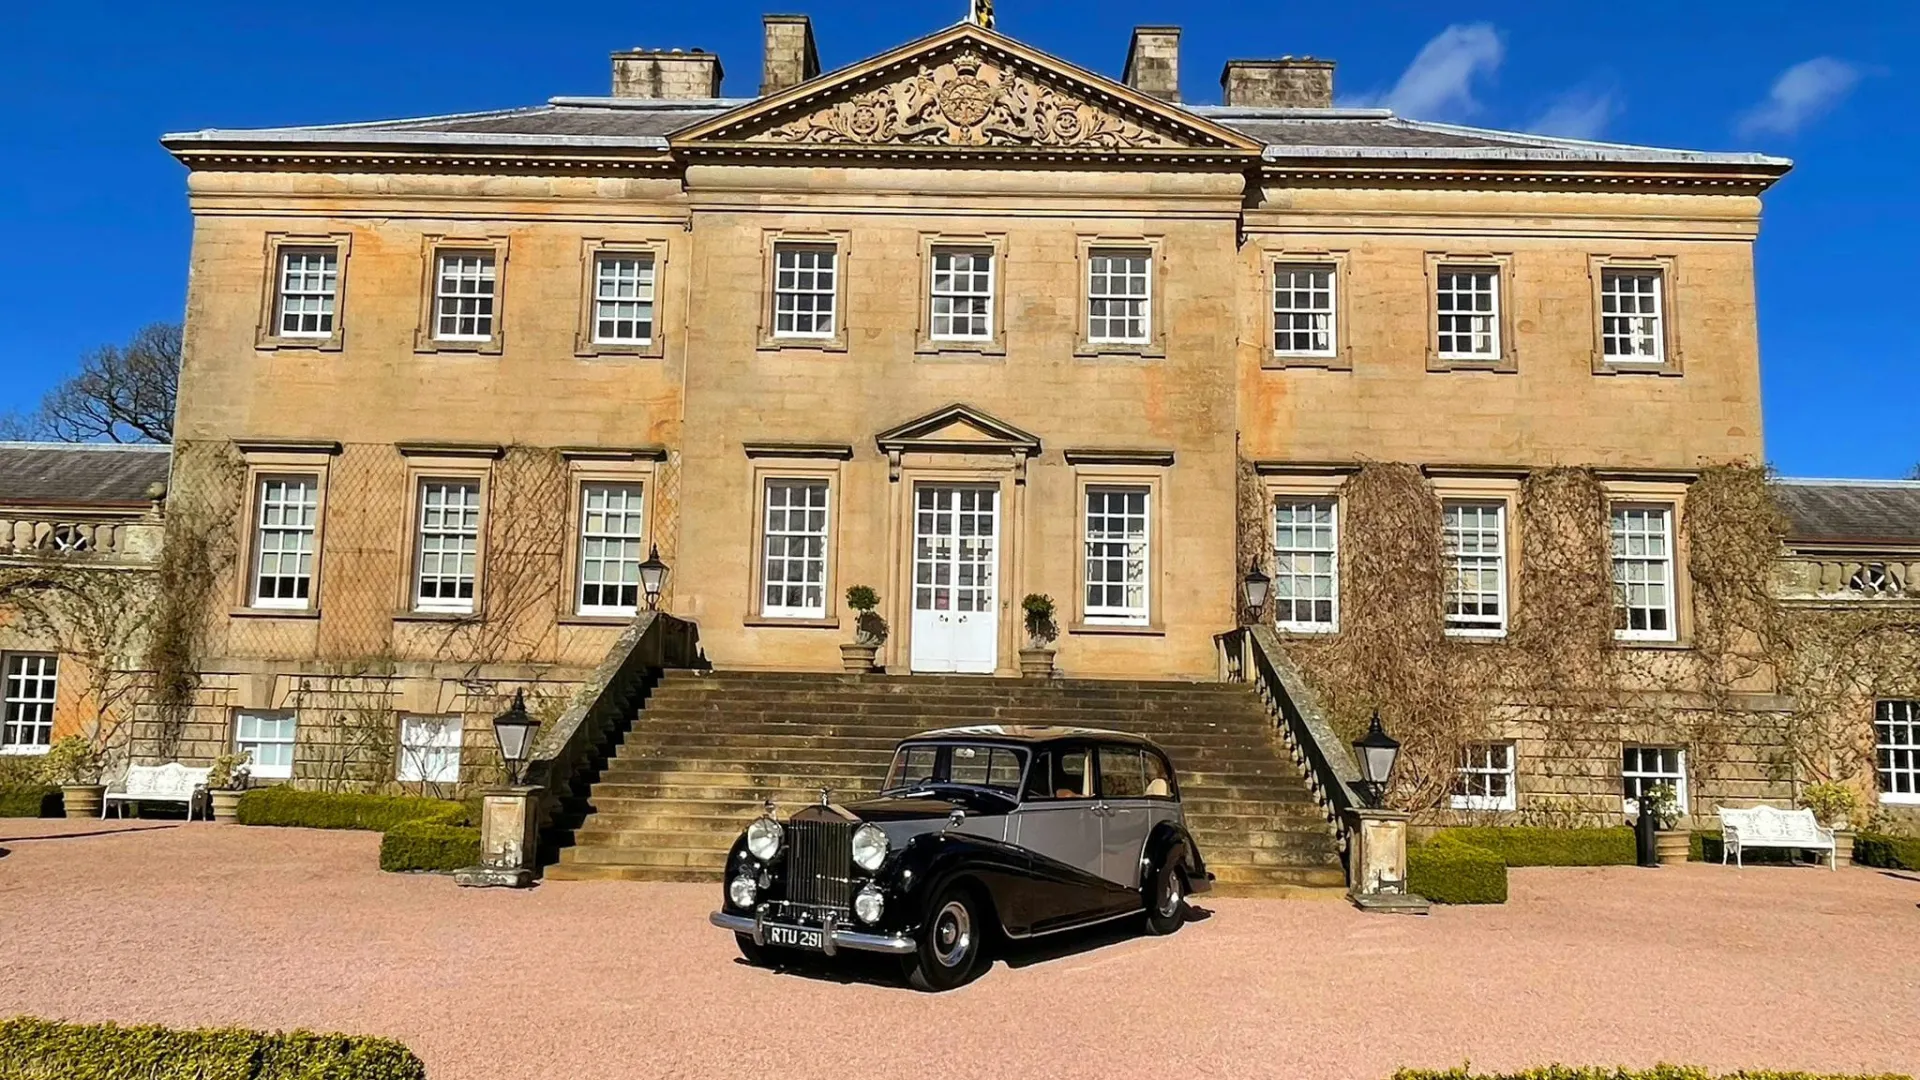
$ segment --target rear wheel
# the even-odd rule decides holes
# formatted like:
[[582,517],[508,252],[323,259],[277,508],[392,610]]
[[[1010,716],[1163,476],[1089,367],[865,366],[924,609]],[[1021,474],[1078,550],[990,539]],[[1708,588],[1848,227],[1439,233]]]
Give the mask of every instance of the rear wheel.
[[937,895],[919,932],[916,951],[902,959],[908,981],[917,989],[936,992],[953,989],[969,981],[978,968],[987,927],[983,920],[984,910],[971,893],[962,887],[950,886]]
[[1187,913],[1185,880],[1176,859],[1168,858],[1159,868],[1153,879],[1153,887],[1147,901],[1146,922],[1149,932],[1158,935],[1172,934],[1185,922]]
[[750,964],[760,967],[771,967],[772,962],[769,950],[763,946],[756,944],[751,935],[743,933],[735,933],[736,944],[742,956]]

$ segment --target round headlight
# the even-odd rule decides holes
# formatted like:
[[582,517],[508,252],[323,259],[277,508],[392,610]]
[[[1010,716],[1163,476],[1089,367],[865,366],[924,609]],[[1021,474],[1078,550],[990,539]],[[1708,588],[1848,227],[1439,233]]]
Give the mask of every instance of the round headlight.
[[771,860],[780,850],[783,837],[783,828],[778,822],[769,817],[762,817],[751,823],[747,831],[747,849],[757,858],[763,861]]
[[868,823],[861,826],[854,832],[851,843],[853,861],[861,868],[870,872],[878,869],[888,853],[889,843],[885,833],[875,825]]
[[853,903],[853,911],[862,922],[870,924],[876,923],[883,913],[885,904],[882,892],[875,885],[869,884],[861,889],[855,897]]
[[737,908],[748,908],[752,906],[757,896],[757,888],[753,879],[745,874],[732,879],[728,887],[728,896],[731,903]]

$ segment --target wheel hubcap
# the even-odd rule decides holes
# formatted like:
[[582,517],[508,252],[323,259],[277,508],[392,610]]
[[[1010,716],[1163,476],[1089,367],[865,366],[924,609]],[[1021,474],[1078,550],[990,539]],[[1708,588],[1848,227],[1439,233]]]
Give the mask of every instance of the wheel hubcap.
[[1177,875],[1169,873],[1163,878],[1162,897],[1158,912],[1163,917],[1171,917],[1176,913],[1181,901],[1181,894]]
[[971,945],[971,915],[964,903],[956,900],[945,905],[935,917],[932,929],[932,940],[936,959],[945,967],[951,968],[959,965],[969,953]]

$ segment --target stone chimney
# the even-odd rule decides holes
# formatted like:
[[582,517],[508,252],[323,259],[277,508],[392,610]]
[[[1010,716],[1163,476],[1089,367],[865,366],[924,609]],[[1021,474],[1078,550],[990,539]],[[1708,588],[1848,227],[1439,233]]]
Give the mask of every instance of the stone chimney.
[[1277,60],[1233,60],[1226,64],[1221,77],[1224,103],[1229,106],[1272,108],[1331,108],[1333,103],[1333,80],[1334,62],[1306,57],[1300,58],[1284,57]]
[[1141,26],[1134,29],[1122,80],[1127,85],[1148,95],[1170,102],[1180,102],[1179,69],[1179,44],[1181,32],[1178,26]]
[[764,17],[764,47],[763,76],[759,92],[762,97],[778,93],[815,77],[821,72],[809,16],[769,14]]
[[700,50],[634,50],[612,54],[613,77],[612,92],[614,97],[674,100],[719,98],[723,72],[719,57]]

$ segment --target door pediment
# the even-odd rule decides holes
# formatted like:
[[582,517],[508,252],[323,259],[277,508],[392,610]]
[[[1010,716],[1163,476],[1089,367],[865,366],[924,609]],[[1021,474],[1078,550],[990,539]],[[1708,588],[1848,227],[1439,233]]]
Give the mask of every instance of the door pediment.
[[1024,481],[1026,460],[1041,452],[1041,440],[1021,429],[966,404],[955,403],[877,434],[876,445],[889,458],[891,478],[898,481],[902,458],[906,453],[979,454],[1012,457],[1018,480]]

